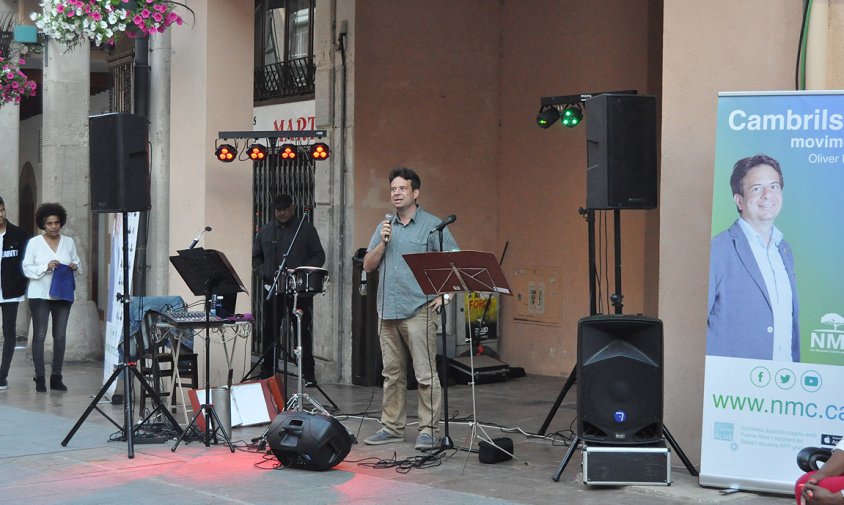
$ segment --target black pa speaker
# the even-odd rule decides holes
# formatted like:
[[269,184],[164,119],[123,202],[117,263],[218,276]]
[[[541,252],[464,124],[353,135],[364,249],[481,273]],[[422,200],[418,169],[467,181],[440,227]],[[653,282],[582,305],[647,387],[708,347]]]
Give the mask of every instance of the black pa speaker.
[[578,326],[577,401],[578,435],[587,442],[622,444],[642,444],[662,441],[663,397],[663,326],[659,319],[644,316],[602,315],[580,319]]
[[585,103],[587,115],[587,209],[655,209],[658,204],[656,109],[656,97],[650,96],[611,94],[602,94],[591,98]]
[[268,445],[275,456],[285,467],[294,467],[313,470],[328,470],[342,461],[351,450],[352,437],[340,422],[328,415],[293,411],[280,412],[268,429],[267,438]]
[[147,120],[141,116],[123,113],[112,113],[89,117],[90,182],[91,208],[92,212],[122,212],[143,211],[151,209],[150,192],[150,179],[148,157],[148,133]]

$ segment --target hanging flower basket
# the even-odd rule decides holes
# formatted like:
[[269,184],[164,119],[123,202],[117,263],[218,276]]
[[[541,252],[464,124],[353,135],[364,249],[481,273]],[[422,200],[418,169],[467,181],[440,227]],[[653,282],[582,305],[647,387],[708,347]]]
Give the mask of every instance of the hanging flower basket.
[[113,45],[124,34],[130,37],[149,35],[162,32],[172,24],[182,25],[181,17],[173,11],[174,2],[167,0],[42,0],[40,4],[42,11],[31,16],[40,31],[47,36],[72,48],[89,40],[97,46],[104,44]]
[[0,53],[0,106],[10,103],[19,104],[22,98],[35,96],[36,92],[36,83],[28,78],[21,70],[19,66],[25,63],[24,59],[19,59],[15,61],[8,61],[2,53]]

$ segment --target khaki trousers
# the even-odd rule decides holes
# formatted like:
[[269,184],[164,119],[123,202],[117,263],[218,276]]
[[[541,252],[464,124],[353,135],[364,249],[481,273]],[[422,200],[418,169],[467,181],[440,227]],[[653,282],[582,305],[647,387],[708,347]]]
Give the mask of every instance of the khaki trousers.
[[406,423],[407,358],[408,352],[413,360],[414,372],[418,385],[418,412],[419,424],[418,431],[434,435],[439,431],[441,396],[441,386],[436,371],[436,313],[424,307],[417,314],[408,319],[394,320],[380,320],[380,342],[384,366],[382,374],[384,379],[382,412],[381,421],[384,429],[397,436],[403,436]]

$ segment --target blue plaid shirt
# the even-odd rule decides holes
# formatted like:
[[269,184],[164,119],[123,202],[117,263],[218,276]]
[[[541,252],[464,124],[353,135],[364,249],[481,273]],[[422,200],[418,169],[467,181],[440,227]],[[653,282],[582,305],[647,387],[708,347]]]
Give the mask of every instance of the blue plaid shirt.
[[[430,233],[442,220],[418,206],[415,214],[407,225],[402,225],[397,216],[393,218],[390,240],[379,266],[379,287],[377,295],[377,310],[381,318],[387,320],[407,319],[413,316],[428,300],[402,255],[412,253],[421,253],[435,251],[440,251],[438,233]],[[447,227],[443,234],[443,251],[459,251],[458,245]],[[373,250],[381,240],[382,223],[378,224],[370,241],[368,251]]]

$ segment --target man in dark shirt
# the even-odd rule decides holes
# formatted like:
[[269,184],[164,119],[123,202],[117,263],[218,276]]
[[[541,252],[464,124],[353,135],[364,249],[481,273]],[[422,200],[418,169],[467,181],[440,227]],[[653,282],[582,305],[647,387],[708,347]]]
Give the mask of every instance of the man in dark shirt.
[[0,254],[0,299],[0,314],[4,339],[4,343],[2,347],[2,359],[0,363],[0,391],[8,389],[7,378],[16,345],[16,334],[15,327],[19,303],[23,300],[27,285],[27,279],[23,273],[21,266],[25,248],[29,238],[27,234],[6,219],[6,211],[4,199],[0,196]]
[[[279,195],[274,198],[272,206],[275,219],[263,226],[255,237],[252,254],[253,270],[260,275],[265,285],[272,285],[277,271],[296,233],[300,220],[294,219],[295,209],[292,198],[288,195]],[[261,295],[264,299],[262,342],[264,359],[262,366],[262,377],[271,377],[274,370],[272,346],[278,342],[279,329],[283,321],[285,307],[294,328],[296,321],[293,312],[293,293],[285,293],[288,287],[287,274],[282,274],[279,279],[278,294],[266,300],[266,292],[262,290]],[[325,253],[316,230],[312,224],[306,220],[302,225],[298,235],[284,266],[288,271],[303,266],[322,267],[325,261]],[[311,296],[297,296],[298,309],[303,310],[301,343],[302,347],[302,375],[306,385],[316,385],[312,335],[312,313],[313,305]],[[289,343],[295,344],[294,333]]]

